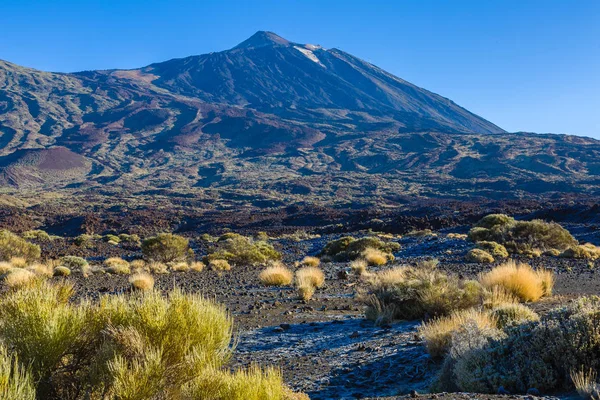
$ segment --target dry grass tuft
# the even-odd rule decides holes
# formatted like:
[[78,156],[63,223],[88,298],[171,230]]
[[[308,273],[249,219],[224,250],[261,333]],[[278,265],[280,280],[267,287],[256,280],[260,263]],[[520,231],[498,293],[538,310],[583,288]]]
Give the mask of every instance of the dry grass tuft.
[[214,259],[209,262],[208,266],[211,270],[216,271],[227,271],[231,270],[231,266],[227,260],[221,259]]
[[123,275],[129,275],[131,272],[130,266],[128,262],[118,257],[112,257],[105,260],[104,265],[106,266],[105,270],[107,273]]
[[140,259],[137,259],[132,261],[131,260],[130,265],[131,269],[136,272],[140,271],[145,270],[146,266],[146,262],[145,261]]
[[186,272],[190,270],[189,264],[186,262],[175,262],[177,263],[173,263],[170,265],[170,269],[175,272]]
[[577,392],[581,398],[588,400],[596,400],[600,399],[600,386],[597,381],[597,373],[591,367],[587,370],[581,367],[579,371],[571,371],[570,376],[574,386]]
[[354,274],[358,275],[359,276],[365,275],[367,272],[367,268],[368,264],[366,260],[362,259],[359,259],[352,261],[349,265]]
[[319,268],[313,267],[303,267],[296,272],[296,279],[300,287],[302,283],[303,284],[309,284],[317,288],[321,288],[325,281],[325,277],[323,272]]
[[491,310],[490,314],[497,322],[498,328],[503,328],[509,325],[521,323],[528,321],[538,321],[540,318],[538,314],[525,305],[518,303],[506,303],[498,306]]
[[53,268],[51,265],[47,264],[34,263],[25,268],[27,269],[26,270],[33,272],[35,275],[46,278],[53,276]]
[[554,281],[552,272],[543,270],[539,271],[534,271],[528,264],[520,263],[511,260],[503,264],[480,276],[480,281],[483,286],[487,288],[491,288],[498,286],[503,288],[521,301],[528,302],[533,302],[538,301],[541,297],[551,295]]
[[149,262],[146,267],[148,271],[154,274],[168,274],[168,270],[167,266],[163,263],[159,262]]
[[4,281],[7,286],[11,288],[18,288],[30,285],[36,278],[35,274],[25,269],[19,268],[13,268],[8,271],[4,277]]
[[480,329],[489,329],[496,328],[497,321],[487,313],[474,309],[464,310],[456,311],[445,317],[438,318],[426,323],[423,323],[419,329],[419,334],[424,338],[428,352],[433,357],[439,357],[445,354],[449,349],[452,343],[452,334],[468,323],[474,323]]
[[25,268],[27,265],[28,264],[26,259],[22,257],[12,257],[9,262],[14,268]]
[[305,301],[309,301],[312,297],[314,294],[316,290],[316,288],[308,283],[300,283],[297,288],[299,296],[299,297]]
[[285,286],[290,285],[293,279],[293,273],[282,264],[280,263],[269,267],[262,271],[259,275],[259,279],[261,283],[267,286]]
[[190,264],[190,270],[198,272],[202,272],[206,266],[203,262],[199,261],[195,261]]
[[385,253],[380,250],[370,247],[368,247],[363,251],[361,255],[364,260],[370,265],[380,266],[386,264],[388,260],[388,258]]
[[0,275],[2,275],[6,273],[11,269],[13,268],[11,264],[8,262],[0,262]]
[[148,273],[144,272],[139,272],[134,274],[129,278],[129,282],[131,285],[132,289],[142,291],[147,291],[153,289],[155,281],[152,275]]
[[320,259],[317,257],[310,256],[305,256],[301,262],[301,265],[305,266],[314,267],[318,267],[320,264]]

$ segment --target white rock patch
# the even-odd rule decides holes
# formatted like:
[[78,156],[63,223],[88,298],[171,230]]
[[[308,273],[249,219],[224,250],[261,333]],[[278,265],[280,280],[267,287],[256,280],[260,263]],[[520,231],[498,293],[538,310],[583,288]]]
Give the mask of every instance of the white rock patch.
[[294,46],[294,48],[302,53],[308,58],[312,61],[322,66],[323,67],[325,67],[320,61],[316,55],[310,50],[306,48],[303,48],[298,46]]

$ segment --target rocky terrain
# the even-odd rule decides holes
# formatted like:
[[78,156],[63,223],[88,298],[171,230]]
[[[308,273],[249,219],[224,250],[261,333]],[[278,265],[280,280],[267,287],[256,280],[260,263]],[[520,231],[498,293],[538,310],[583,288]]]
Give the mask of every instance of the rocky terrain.
[[507,132],[445,98],[411,84],[341,50],[291,42],[269,32],[259,32],[230,50],[163,62],[133,70],[89,71],[71,74],[36,71],[0,60],[0,183],[6,192],[53,190],[70,196],[97,193],[137,196],[157,192],[169,197],[194,197],[214,202],[221,209],[234,202],[236,207],[270,208],[305,203],[336,206],[376,206],[396,207],[410,198],[494,199],[543,197],[568,193],[584,196],[596,196],[600,174],[600,141],[575,136]]

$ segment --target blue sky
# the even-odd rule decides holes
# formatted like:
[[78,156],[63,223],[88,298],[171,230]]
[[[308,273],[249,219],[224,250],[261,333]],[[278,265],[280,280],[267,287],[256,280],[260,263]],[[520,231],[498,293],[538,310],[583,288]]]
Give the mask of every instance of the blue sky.
[[600,138],[600,0],[420,0],[361,1],[313,0],[297,1],[285,0],[223,1],[155,0],[70,0],[0,0],[0,59],[44,70],[66,72],[89,69],[132,68],[167,59],[222,50],[232,47],[259,30],[270,30],[292,41],[340,48],[377,65],[402,78],[449,98],[509,131],[568,133]]

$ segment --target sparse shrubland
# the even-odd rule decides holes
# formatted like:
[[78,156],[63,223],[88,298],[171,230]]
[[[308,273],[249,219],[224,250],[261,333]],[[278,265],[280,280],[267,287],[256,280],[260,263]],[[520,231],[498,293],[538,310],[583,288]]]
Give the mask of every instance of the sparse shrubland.
[[165,263],[185,261],[189,258],[193,256],[193,252],[190,248],[188,239],[181,236],[169,233],[162,233],[144,240],[141,245],[142,252],[147,260]]
[[221,259],[214,259],[210,261],[208,265],[209,269],[213,270],[214,271],[227,271],[231,270],[231,266],[227,260]]
[[366,261],[368,265],[373,266],[380,266],[386,264],[388,261],[388,255],[380,250],[374,248],[368,247],[361,254],[362,259]]
[[329,242],[321,252],[321,256],[325,256],[331,258],[336,261],[351,261],[361,257],[363,257],[363,252],[368,249],[376,250],[382,253],[387,259],[387,261],[393,261],[394,259],[393,253],[398,251],[400,249],[400,245],[395,242],[385,242],[376,237],[365,237],[358,239],[350,237],[342,237],[342,238]]
[[314,294],[317,288],[319,288],[323,285],[325,281],[325,277],[323,273],[319,268],[313,267],[304,267],[296,271],[296,284],[299,296],[306,301],[310,300]]
[[41,250],[39,246],[31,243],[15,234],[6,230],[0,230],[0,261],[8,261],[12,258],[16,257],[23,258],[30,262],[38,260],[41,254]]
[[235,233],[229,233],[221,236],[217,242],[213,244],[213,247],[206,258],[209,262],[216,259],[226,260],[237,265],[242,265],[246,264],[250,265],[261,264],[271,261],[277,261],[281,259],[281,255],[269,242],[246,237]]
[[60,259],[60,265],[76,271],[83,272],[89,267],[89,264],[84,258],[75,256],[65,256]]
[[512,324],[519,324],[525,322],[539,320],[539,315],[525,305],[518,303],[504,303],[506,304],[501,304],[495,307],[490,311],[490,315],[496,320],[498,327],[502,329]]
[[35,240],[41,242],[49,242],[53,240],[53,237],[46,232],[42,230],[30,230],[23,233],[23,238],[27,240]]
[[509,253],[516,253],[520,254],[536,250],[541,252],[546,250],[553,249],[565,250],[578,244],[577,240],[565,229],[557,223],[539,220],[527,221],[518,221],[511,217],[503,214],[491,214],[481,219],[473,228],[469,233],[469,239],[475,242],[486,241],[491,242],[495,242],[504,246]]
[[155,282],[153,276],[148,273],[144,272],[138,272],[130,276],[129,282],[134,290],[147,291],[153,289]]
[[318,267],[320,264],[320,260],[318,257],[306,256],[305,256],[300,263],[300,265],[312,267]]
[[487,241],[480,241],[476,243],[477,248],[484,250],[494,257],[499,258],[506,258],[510,255],[504,246],[495,242]]
[[534,271],[528,264],[518,263],[512,260],[510,260],[505,263],[480,276],[480,281],[485,288],[492,288],[497,286],[502,288],[519,299],[524,302],[531,302],[539,300],[541,297],[551,295],[554,284],[554,279],[553,275],[550,271],[542,270]]
[[261,283],[267,286],[285,286],[290,285],[293,279],[293,273],[288,269],[281,263],[278,263],[266,268],[259,275],[259,279]]
[[65,277],[70,275],[71,274],[71,270],[68,268],[64,266],[58,266],[54,268],[53,273],[54,276]]
[[3,280],[7,287],[12,288],[18,288],[30,285],[33,282],[37,279],[35,274],[28,270],[20,268],[10,268],[6,273],[3,278]]
[[368,265],[367,261],[363,259],[357,259],[353,261],[351,261],[349,265],[354,274],[361,276],[367,273],[367,269]]
[[232,320],[223,307],[196,295],[173,291],[166,297],[153,290],[135,292],[130,295],[102,297],[98,303],[69,301],[74,289],[68,284],[50,284],[44,280],[31,285],[4,293],[0,298],[0,339],[5,347],[0,349],[0,392],[4,398],[19,400],[75,400],[109,398],[114,399],[201,399],[208,398],[217,400],[240,399],[288,399],[301,398],[284,387],[280,373],[272,369],[263,370],[255,367],[235,372],[223,367],[231,356]]

